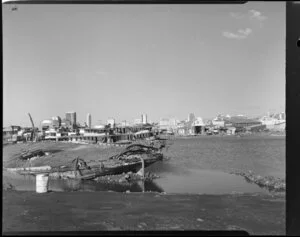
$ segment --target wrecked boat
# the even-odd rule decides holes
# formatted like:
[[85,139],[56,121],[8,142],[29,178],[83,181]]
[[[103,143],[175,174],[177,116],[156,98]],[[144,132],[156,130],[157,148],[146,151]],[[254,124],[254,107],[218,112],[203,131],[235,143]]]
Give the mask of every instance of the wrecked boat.
[[47,154],[48,153],[40,149],[35,149],[37,150],[25,150],[19,155],[19,159],[24,160],[28,160],[34,157],[41,156],[43,156]]
[[163,155],[161,152],[161,148],[157,148],[138,144],[133,145],[129,146],[122,152],[105,160],[91,161],[87,162],[82,159],[77,158],[72,161],[72,163],[64,166],[54,167],[39,167],[19,168],[12,170],[24,175],[29,174],[35,175],[41,173],[48,173],[50,176],[59,178],[69,178],[85,180],[89,180],[94,179],[101,176],[123,174],[123,173],[132,172],[136,173],[142,168],[144,162],[144,168],[148,167],[154,163],[163,159]]

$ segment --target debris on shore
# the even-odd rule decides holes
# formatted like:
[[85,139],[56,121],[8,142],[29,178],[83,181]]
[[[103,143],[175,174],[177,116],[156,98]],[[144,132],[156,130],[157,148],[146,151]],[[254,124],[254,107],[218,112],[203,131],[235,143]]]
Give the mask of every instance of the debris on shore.
[[261,188],[265,188],[269,190],[270,191],[281,192],[285,192],[286,190],[286,184],[285,179],[278,178],[271,176],[267,176],[263,177],[259,175],[256,175],[251,171],[246,172],[248,173],[236,171],[235,172],[231,172],[231,174],[239,175],[244,177],[247,182],[254,183],[261,187]]
[[117,175],[111,175],[101,176],[94,179],[94,180],[98,182],[109,183],[113,183],[126,184],[143,180],[144,181],[151,181],[155,179],[159,178],[159,176],[155,174],[150,172],[146,172],[144,178],[137,174],[138,173],[129,172],[127,173],[125,173]]

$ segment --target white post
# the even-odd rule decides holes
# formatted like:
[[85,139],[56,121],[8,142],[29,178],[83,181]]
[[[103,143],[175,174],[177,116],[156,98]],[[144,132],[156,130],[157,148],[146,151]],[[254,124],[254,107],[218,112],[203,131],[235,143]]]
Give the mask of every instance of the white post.
[[48,174],[37,174],[36,177],[36,192],[39,193],[46,193],[48,192],[49,178]]
[[144,162],[143,158],[140,158],[142,163],[142,166],[141,171],[140,169],[138,173],[142,178],[144,181]]

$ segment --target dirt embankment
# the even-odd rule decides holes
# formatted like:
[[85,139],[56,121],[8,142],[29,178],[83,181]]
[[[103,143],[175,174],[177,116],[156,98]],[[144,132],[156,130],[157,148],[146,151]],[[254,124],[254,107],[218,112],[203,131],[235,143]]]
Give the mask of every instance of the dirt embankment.
[[152,193],[141,193],[87,192],[66,192],[39,194],[32,192],[3,191],[3,231],[86,231],[109,230],[245,230],[252,234],[285,235],[285,199],[267,196],[249,195],[171,195]]
[[[65,165],[71,163],[77,157],[81,158],[87,161],[96,160],[103,160],[107,159],[111,156],[118,153],[124,149],[120,147],[105,147],[97,145],[91,145],[93,144],[86,145],[67,143],[57,142],[50,142],[29,143],[25,143],[9,145],[3,147],[3,167],[6,168],[27,167],[30,166],[56,166]],[[49,155],[42,156],[36,159],[32,159],[29,161],[19,159],[21,152],[27,150],[33,150],[38,149],[49,152]]]

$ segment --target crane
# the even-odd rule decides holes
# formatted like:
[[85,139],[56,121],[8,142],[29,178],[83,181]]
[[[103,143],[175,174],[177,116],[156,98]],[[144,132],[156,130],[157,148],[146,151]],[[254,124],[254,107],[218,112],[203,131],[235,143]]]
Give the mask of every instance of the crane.
[[34,141],[35,137],[36,139],[35,133],[35,129],[33,121],[31,116],[30,113],[28,113],[32,126],[31,140]]

